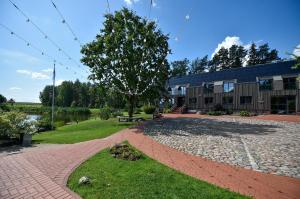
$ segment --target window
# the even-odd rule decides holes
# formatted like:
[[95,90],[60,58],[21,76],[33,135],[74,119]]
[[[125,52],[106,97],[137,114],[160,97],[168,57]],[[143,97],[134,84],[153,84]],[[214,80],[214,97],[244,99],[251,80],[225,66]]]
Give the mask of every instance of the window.
[[197,98],[195,97],[193,98],[189,98],[189,104],[195,104],[197,102]]
[[223,91],[226,92],[232,92],[234,89],[234,83],[232,82],[224,82],[223,87]]
[[205,104],[212,104],[213,102],[213,97],[205,97]]
[[178,95],[186,95],[186,87],[180,86],[178,88]]
[[272,90],[272,86],[273,80],[271,79],[262,79],[264,80],[259,80],[259,89],[262,90]]
[[208,83],[204,84],[204,93],[207,93],[205,94],[209,93],[213,93],[214,89],[214,84],[212,83]]
[[288,78],[283,78],[283,82],[284,88],[285,90],[296,89],[296,79],[295,77],[292,77]]
[[225,96],[227,97],[223,97],[223,104],[233,104],[233,97],[231,96]]
[[252,96],[241,96],[240,99],[240,104],[251,104],[252,102]]

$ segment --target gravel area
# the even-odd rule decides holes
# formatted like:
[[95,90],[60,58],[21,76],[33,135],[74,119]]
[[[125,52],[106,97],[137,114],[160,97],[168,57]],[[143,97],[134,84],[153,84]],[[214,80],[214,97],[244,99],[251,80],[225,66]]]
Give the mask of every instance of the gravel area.
[[177,149],[181,151],[208,158],[217,161],[252,169],[264,172],[300,178],[300,123],[279,122],[238,118],[219,117],[217,118],[167,118],[154,122],[149,123],[145,127],[145,133],[161,143]]

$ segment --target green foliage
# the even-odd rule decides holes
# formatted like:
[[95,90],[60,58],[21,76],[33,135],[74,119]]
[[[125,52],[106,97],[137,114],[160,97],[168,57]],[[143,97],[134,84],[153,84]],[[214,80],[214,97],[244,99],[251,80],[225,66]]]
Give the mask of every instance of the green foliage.
[[207,70],[209,62],[208,57],[208,55],[204,56],[204,57],[200,59],[201,58],[197,58],[191,62],[191,66],[190,73],[192,74],[196,74],[203,73],[206,68]]
[[115,158],[121,159],[124,160],[134,161],[139,160],[142,156],[142,154],[129,145],[127,144],[121,143],[123,144],[117,144],[112,147],[111,147],[109,151],[111,155]]
[[[52,126],[50,117],[42,117],[38,119],[36,124],[37,132],[42,132],[52,130]],[[55,129],[55,125],[53,128],[54,128],[53,130]]]
[[249,56],[249,58],[247,62],[247,65],[253,65],[270,63],[273,61],[280,60],[280,58],[278,56],[278,51],[275,49],[270,50],[268,43],[263,44],[258,47],[258,50],[254,43],[252,43],[248,54]]
[[249,117],[250,115],[251,114],[247,111],[243,110],[244,111],[240,111],[239,115],[243,117]]
[[190,61],[186,58],[184,60],[174,61],[171,63],[172,68],[171,73],[172,78],[173,77],[178,76],[182,76],[187,75],[187,74],[189,70],[189,65]]
[[111,115],[113,116],[111,117],[115,117],[114,118],[118,116],[123,116],[124,114],[122,111],[118,110],[113,110],[115,111],[112,111]]
[[99,115],[100,119],[104,120],[108,120],[111,116],[111,111],[109,107],[103,107],[105,108],[101,108],[99,112]]
[[168,44],[168,36],[163,34],[157,27],[155,22],[144,19],[138,16],[127,8],[124,8],[114,13],[105,15],[105,20],[103,28],[93,41],[83,46],[81,52],[83,55],[82,62],[90,68],[92,73],[90,76],[91,79],[99,81],[100,85],[107,89],[111,88],[125,96],[129,105],[129,115],[132,116],[135,104],[138,98],[152,95],[165,89],[165,83],[168,77],[168,72],[169,66],[166,58],[170,50]]
[[153,114],[155,111],[156,107],[151,105],[147,105],[143,106],[143,111],[147,114]]
[[8,112],[6,113],[2,113],[0,116],[0,135],[13,138],[14,137],[19,137],[21,133],[22,134],[34,134],[36,131],[35,122],[31,121],[29,121],[26,115],[26,114],[18,112]]
[[215,103],[213,110],[216,111],[224,111],[224,109],[222,105],[223,104],[218,104],[220,103],[216,104]]
[[223,112],[221,111],[210,111],[206,113],[209,115],[216,116],[223,115]]
[[[139,161],[126,161],[115,158],[109,153],[109,149],[105,149],[82,164],[70,175],[68,182],[68,187],[75,192],[79,194],[82,198],[91,199],[104,198],[102,199],[113,198],[155,198],[159,199],[164,198],[191,198],[214,199],[220,198],[225,199],[249,198],[236,193],[234,193],[226,189],[221,188],[208,183],[186,175],[168,167],[144,155]],[[92,180],[92,185],[84,186],[78,185],[78,180],[83,176],[89,176]]]
[[0,95],[0,104],[6,103],[7,99],[1,94]]
[[10,111],[10,107],[9,107],[4,103],[2,104],[0,104],[0,114],[2,111],[6,112]]

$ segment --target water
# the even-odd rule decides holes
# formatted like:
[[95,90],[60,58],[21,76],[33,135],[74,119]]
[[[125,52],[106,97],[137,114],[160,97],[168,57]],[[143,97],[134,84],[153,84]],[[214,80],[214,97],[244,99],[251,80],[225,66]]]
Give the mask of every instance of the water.
[[[60,123],[60,125],[63,125],[72,122],[78,122],[90,119],[91,118],[91,114],[82,114],[74,113],[76,114],[66,113],[59,113],[54,115],[54,122],[56,123]],[[44,119],[48,118],[49,120],[51,119],[51,115],[49,114],[37,115],[39,114],[28,114],[28,119],[31,121],[36,121],[40,119]]]

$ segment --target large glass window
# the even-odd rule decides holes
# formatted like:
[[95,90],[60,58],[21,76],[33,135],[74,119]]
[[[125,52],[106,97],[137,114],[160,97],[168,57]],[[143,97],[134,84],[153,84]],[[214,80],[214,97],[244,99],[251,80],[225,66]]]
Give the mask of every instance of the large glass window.
[[233,97],[231,96],[225,96],[227,97],[223,97],[223,104],[233,104]]
[[205,97],[205,104],[212,104],[213,102],[213,97]]
[[271,79],[261,79],[263,80],[259,80],[259,89],[262,90],[272,90],[272,86],[273,80]]
[[214,91],[214,84],[212,83],[205,83],[204,86],[204,93],[207,93],[205,94],[209,93],[213,93]]
[[240,104],[251,104],[252,102],[252,96],[241,96],[240,99]]
[[234,89],[234,83],[232,82],[224,82],[223,87],[224,92],[232,92]]
[[291,77],[289,78],[283,78],[283,83],[285,91],[286,90],[296,89],[296,77]]

